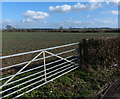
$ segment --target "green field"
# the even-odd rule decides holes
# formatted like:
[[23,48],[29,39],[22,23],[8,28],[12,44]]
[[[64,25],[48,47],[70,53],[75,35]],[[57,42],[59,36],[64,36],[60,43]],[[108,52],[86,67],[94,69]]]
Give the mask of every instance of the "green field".
[[54,47],[52,46],[62,45],[64,44],[78,42],[82,40],[80,39],[86,38],[97,37],[101,37],[116,36],[119,34],[115,33],[46,33],[40,32],[42,33],[36,32],[27,32],[29,33],[21,32],[17,32],[19,33],[13,32],[14,33],[10,32],[3,32],[2,38],[3,43],[2,45],[3,55],[7,55],[12,54],[23,52],[29,51],[36,50],[43,48]]
[[[13,32],[3,32],[2,40],[3,42],[2,47],[3,55],[9,55],[24,52],[30,51],[37,50],[44,48],[47,48],[56,46],[70,43],[79,42],[84,38],[88,38],[97,37],[103,37],[116,36],[119,34],[115,33],[61,33],[63,32],[58,33],[54,33],[50,32],[49,33],[45,32]],[[30,60],[34,57],[36,56],[33,56],[38,54],[36,53],[31,55],[26,55],[18,57],[16,57],[5,59],[3,61],[3,66],[7,66],[15,64],[26,61]],[[51,52],[56,53],[63,52],[69,50],[69,49],[69,48],[60,48],[61,49],[51,50]],[[71,55],[71,54],[73,55],[72,51],[69,55],[63,54],[65,55],[61,57],[66,57]],[[50,58],[46,61],[51,61],[54,59]],[[73,47],[70,48],[71,49],[76,48],[78,48],[73,46]]]
[[[63,98],[69,98],[67,99],[74,97],[93,97],[95,94],[104,89],[104,87],[107,83],[119,78],[120,73],[119,75],[119,71],[116,67],[115,69],[94,71],[85,71],[78,69],[59,78],[43,86],[24,95],[23,98],[29,99],[30,98],[37,98],[44,99],[45,97],[51,99],[62,97]],[[3,55],[7,55],[12,54],[29,51],[33,50],[37,50],[42,48],[46,48],[56,46],[70,43],[79,42],[83,39],[85,38],[100,37],[105,37],[116,36],[119,34],[115,33],[46,33],[30,32],[26,33],[22,32],[15,33],[9,32],[4,32],[3,35]],[[21,56],[22,57],[15,57],[11,59],[5,60],[3,60],[3,66],[7,66],[22,62],[26,60],[30,60],[34,57],[32,56],[26,56],[25,54],[25,57]],[[28,75],[33,74],[41,70],[38,69],[31,72],[26,73],[20,77],[24,77]],[[3,73],[7,74],[12,72],[12,73],[16,72],[15,69],[10,69],[10,71],[6,71]],[[53,56],[51,59],[46,61],[52,61]],[[61,49],[62,51],[66,50],[66,47],[65,49]],[[20,78],[19,77],[19,76],[15,78],[16,79]],[[35,86],[30,86],[33,87]]]

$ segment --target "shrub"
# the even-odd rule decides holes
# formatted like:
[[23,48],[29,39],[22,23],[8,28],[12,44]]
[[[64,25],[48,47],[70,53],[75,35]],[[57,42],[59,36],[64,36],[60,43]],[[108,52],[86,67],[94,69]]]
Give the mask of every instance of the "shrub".
[[119,52],[120,54],[119,47],[120,41],[120,37],[101,37],[97,38],[93,38],[86,40],[84,38],[83,42],[82,47],[83,45],[83,57],[82,55],[84,65],[87,64],[87,66],[88,66],[95,70],[98,69],[102,69],[111,68],[115,66],[118,66],[120,62],[118,60],[120,59],[120,55]]

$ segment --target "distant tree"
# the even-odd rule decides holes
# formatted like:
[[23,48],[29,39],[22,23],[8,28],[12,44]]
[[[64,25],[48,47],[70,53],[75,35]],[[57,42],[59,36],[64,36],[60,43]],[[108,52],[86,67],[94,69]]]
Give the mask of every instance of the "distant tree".
[[63,27],[59,27],[60,30],[64,28]]
[[69,27],[69,32],[72,32],[73,28],[71,27]]
[[6,25],[7,30],[13,29],[12,25]]
[[59,29],[62,33],[63,31],[63,27],[59,27]]
[[69,27],[69,29],[72,29],[72,27]]

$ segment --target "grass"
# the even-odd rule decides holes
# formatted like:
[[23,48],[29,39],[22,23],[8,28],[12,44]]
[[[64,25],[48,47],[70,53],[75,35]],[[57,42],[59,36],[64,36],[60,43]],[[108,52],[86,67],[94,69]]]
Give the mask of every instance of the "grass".
[[99,91],[103,89],[104,85],[111,81],[112,81],[119,78],[120,75],[118,70],[117,69],[115,70],[107,70],[101,71],[87,72],[79,70],[76,70],[57,79],[52,82],[49,83],[31,92],[24,95],[23,98],[25,98],[29,99],[30,97],[43,99],[46,98],[54,99],[55,98],[69,98],[67,99],[78,97],[82,97],[87,98],[95,96],[95,94]]
[[19,33],[13,32],[14,33],[10,32],[3,32],[2,38],[3,42],[2,47],[3,51],[3,55],[7,55],[12,54],[23,52],[29,51],[36,50],[43,48],[46,48],[55,46],[69,43],[78,42],[82,40],[80,39],[86,38],[97,37],[101,37],[116,36],[119,34],[115,33],[49,33],[29,32],[28,33],[22,32],[17,32]]
[[[40,97],[41,99],[45,97],[49,98],[58,97],[68,97],[66,98],[73,97],[89,97],[96,92],[101,89],[104,85],[106,83],[112,79],[116,79],[118,77],[119,73],[115,72],[113,73],[111,70],[107,71],[86,72],[80,70],[76,70],[76,71],[70,73],[57,79],[54,81],[49,83],[44,86],[29,93],[24,95],[23,97],[25,98],[36,97]],[[69,43],[78,42],[82,40],[83,38],[100,37],[116,36],[119,34],[115,33],[36,33],[31,32],[29,33],[20,32],[18,33],[12,33],[4,32],[3,35],[3,55],[7,55],[12,54],[29,51],[33,50],[37,50],[43,48],[51,47]],[[11,62],[11,63],[6,62],[5,64],[7,65],[13,63],[14,65],[16,61],[22,60],[26,61],[24,60],[32,57],[25,56],[27,57],[21,57],[20,59],[16,57],[13,59],[14,61],[8,59],[7,61]]]
[[[55,33],[49,32],[51,33],[37,32],[17,32],[19,33],[13,32],[3,32],[2,39],[2,53],[3,55],[7,55],[19,53],[29,51],[38,50],[44,48],[52,47],[56,46],[70,43],[79,42],[83,39],[85,38],[98,37],[103,37],[116,36],[119,34],[117,33]],[[38,54],[36,53],[37,54],[24,55],[24,56],[9,58],[2,61],[3,62],[2,66],[9,66],[15,64],[20,63],[24,61],[28,61],[30,60]],[[61,51],[69,50],[64,48],[63,49],[53,50],[54,53],[63,52]],[[67,57],[66,55],[63,57]],[[48,61],[51,61],[52,57],[51,59]],[[10,73],[12,71],[11,69]],[[72,47],[75,48],[77,47]],[[73,53],[72,54],[73,56]],[[70,54],[69,55],[70,57]]]

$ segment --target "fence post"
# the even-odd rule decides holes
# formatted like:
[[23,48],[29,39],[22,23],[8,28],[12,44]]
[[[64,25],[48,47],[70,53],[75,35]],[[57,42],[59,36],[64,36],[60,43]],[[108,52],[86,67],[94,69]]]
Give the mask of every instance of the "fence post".
[[78,52],[79,56],[78,57],[79,62],[79,66],[81,69],[83,62],[83,52],[82,51],[83,49],[81,41],[78,45],[79,49],[78,47]]
[[88,49],[87,40],[85,39],[82,40],[83,46],[83,60],[84,62],[88,62]]
[[43,51],[43,55],[44,63],[44,67],[45,79],[45,83],[47,81],[46,78],[46,66],[45,55],[45,51]]

